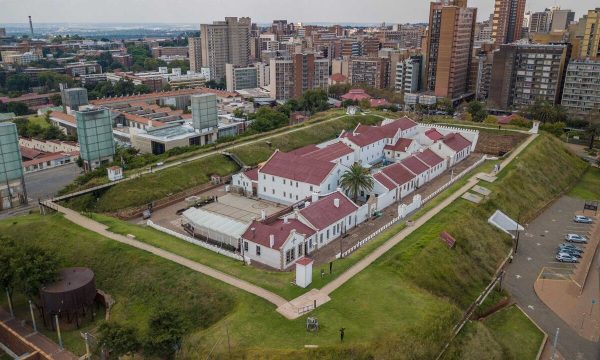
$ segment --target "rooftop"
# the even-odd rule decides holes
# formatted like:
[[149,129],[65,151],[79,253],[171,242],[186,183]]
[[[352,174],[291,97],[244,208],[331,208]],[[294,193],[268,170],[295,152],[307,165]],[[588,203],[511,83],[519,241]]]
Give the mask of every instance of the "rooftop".
[[355,204],[342,193],[339,190],[332,193],[311,204],[307,207],[301,210],[300,213],[308,222],[318,229],[323,229],[348,216],[357,210],[358,206]]
[[444,136],[443,141],[445,144],[453,150],[457,152],[458,152],[466,148],[471,146],[471,142],[465,138],[459,133],[451,133]]
[[435,166],[443,162],[445,160],[439,156],[434,152],[430,149],[427,149],[422,152],[416,154],[417,158],[431,167]]
[[266,247],[271,247],[270,240],[272,234],[273,238],[273,244],[272,248],[279,249],[283,246],[293,230],[300,234],[307,236],[314,235],[315,231],[303,223],[296,219],[288,219],[286,223],[283,219],[279,219],[273,223],[267,224],[254,220],[242,235],[243,238]]
[[381,172],[395,183],[401,185],[408,183],[416,177],[414,173],[413,173],[403,165],[401,163],[397,163],[386,167],[381,170]]
[[401,164],[403,165],[413,173],[418,175],[423,173],[429,170],[430,166],[425,163],[419,159],[419,158],[414,155],[401,160]]
[[276,151],[271,157],[263,166],[259,171],[261,173],[275,176],[315,185],[320,185],[336,166],[335,164],[327,161],[315,159],[308,157],[299,156],[294,154]]
[[338,142],[323,148],[307,153],[301,156],[308,157],[314,159],[328,161],[333,161],[339,159],[339,158],[353,153],[353,150],[345,144],[341,142]]

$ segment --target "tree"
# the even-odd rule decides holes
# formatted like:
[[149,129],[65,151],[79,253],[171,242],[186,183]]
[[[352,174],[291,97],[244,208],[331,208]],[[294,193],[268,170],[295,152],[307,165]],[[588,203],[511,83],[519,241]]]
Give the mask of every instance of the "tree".
[[309,90],[303,93],[302,97],[298,100],[298,109],[309,112],[311,114],[322,111],[327,110],[329,106],[328,103],[328,95],[324,90],[320,89],[313,90]]
[[53,105],[58,106],[62,105],[62,98],[60,94],[54,94],[50,96],[50,101],[51,101]]
[[98,344],[99,350],[106,351],[109,359],[119,359],[119,357],[126,355],[131,355],[140,349],[140,344],[135,329],[115,323],[102,323],[98,329]]
[[586,132],[590,137],[589,151],[590,150],[592,150],[597,135],[600,134],[600,123],[598,123],[590,122],[587,128],[586,127]]
[[473,121],[478,122],[482,122],[486,119],[487,115],[487,111],[483,103],[478,101],[472,101],[468,103],[467,110],[468,113],[471,114]]
[[25,103],[21,102],[12,102],[7,104],[7,110],[8,112],[12,112],[20,116],[25,115],[29,113],[29,109],[27,105]]
[[342,175],[340,183],[342,187],[352,198],[356,203],[361,191],[370,191],[373,189],[374,183],[373,179],[370,175],[368,169],[364,168],[359,164],[355,163]]
[[0,251],[0,284],[1,290],[6,290],[12,302],[12,295],[17,281],[14,269],[14,265],[13,258],[15,254],[15,246],[13,242],[7,239],[0,237],[0,247],[3,251]]
[[566,122],[567,118],[567,113],[564,107],[558,105],[554,105],[547,101],[540,100],[536,100],[535,103],[529,106],[524,109],[523,114],[528,118],[534,120],[539,120],[544,124],[549,123],[562,122]]
[[148,327],[148,336],[145,344],[144,349],[148,354],[157,355],[161,358],[171,358],[179,348],[183,337],[185,333],[185,328],[182,317],[176,312],[170,309],[161,309],[154,313],[150,317]]
[[10,92],[11,91],[16,91],[21,92],[28,91],[31,85],[29,76],[21,73],[14,73],[16,74],[9,75],[6,80],[6,90]]
[[33,246],[22,245],[17,247],[16,254],[14,258],[14,270],[19,282],[19,286],[24,294],[30,299],[35,299],[39,293],[39,289],[44,285],[55,281],[57,277],[58,262],[56,256],[47,252],[41,248]]
[[284,114],[268,107],[261,107],[254,115],[254,119],[250,127],[253,130],[257,132],[264,132],[272,130],[288,124],[288,117]]
[[454,107],[452,103],[453,102],[446,98],[443,98],[436,103],[436,108],[440,111],[446,112],[448,114],[452,114],[454,111]]

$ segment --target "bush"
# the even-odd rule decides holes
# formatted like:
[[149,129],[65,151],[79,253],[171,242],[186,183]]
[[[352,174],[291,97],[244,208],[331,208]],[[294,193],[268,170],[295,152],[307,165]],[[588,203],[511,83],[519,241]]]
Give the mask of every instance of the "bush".
[[542,124],[539,129],[547,132],[557,137],[561,137],[564,132],[565,127],[565,123],[561,122],[558,122],[554,123],[548,123]]
[[530,128],[531,126],[531,121],[528,120],[520,116],[518,116],[511,119],[512,120],[508,123],[511,125],[520,127],[525,128]]
[[489,115],[485,118],[484,123],[487,124],[497,124],[497,117],[495,116]]

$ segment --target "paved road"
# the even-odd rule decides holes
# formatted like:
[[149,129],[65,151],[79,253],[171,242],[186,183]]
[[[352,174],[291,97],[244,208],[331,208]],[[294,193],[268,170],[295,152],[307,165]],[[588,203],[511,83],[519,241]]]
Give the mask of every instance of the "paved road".
[[25,175],[26,186],[29,198],[35,201],[39,198],[47,198],[54,197],[57,192],[69,184],[72,183],[75,178],[81,174],[81,170],[75,163],[28,174]]
[[[547,266],[558,267],[567,267],[571,265],[556,264],[553,260],[557,245],[562,241],[566,228],[572,224],[571,219],[575,211],[583,209],[583,202],[569,197],[562,197],[532,222],[528,226],[525,236],[521,236],[518,251],[513,262],[507,269],[504,285],[511,295],[528,315],[552,338],[559,327],[560,329],[558,348],[559,352],[568,360],[595,360],[600,359],[600,344],[589,341],[581,337],[565,322],[561,319],[540,300],[535,293],[533,285],[543,267]],[[590,271],[599,271],[596,267]]]

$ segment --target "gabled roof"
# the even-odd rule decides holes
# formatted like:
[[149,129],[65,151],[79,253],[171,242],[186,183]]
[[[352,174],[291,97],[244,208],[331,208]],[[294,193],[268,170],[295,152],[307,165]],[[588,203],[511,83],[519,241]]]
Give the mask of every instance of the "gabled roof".
[[301,156],[319,160],[332,161],[339,159],[339,158],[353,153],[352,149],[342,142],[337,142],[326,147],[307,153]]
[[445,144],[453,150],[457,152],[458,152],[466,148],[471,146],[471,142],[465,138],[459,133],[451,133],[444,136],[443,140],[444,144]]
[[414,155],[406,158],[401,161],[402,166],[403,165],[415,174],[419,175],[429,170],[430,166],[429,166],[425,163],[415,156]]
[[402,118],[392,121],[382,126],[379,128],[383,129],[386,135],[390,135],[387,137],[394,137],[398,130],[406,130],[416,126],[418,124],[411,119],[407,117],[402,117]]
[[315,185],[320,185],[337,165],[328,161],[313,159],[314,158],[300,156],[293,154],[276,151],[266,163],[262,167],[259,171],[261,173],[280,177],[296,181],[303,182]]
[[[338,190],[332,193],[311,204],[307,207],[301,210],[300,213],[308,222],[318,229],[323,229],[348,216],[357,210],[359,207]],[[334,206],[337,198],[339,202],[339,207]]]
[[291,151],[288,153],[301,156],[315,151],[320,149],[316,146],[317,145],[312,144],[305,146]]
[[296,219],[289,219],[286,224],[283,219],[279,219],[273,223],[267,224],[254,220],[242,235],[242,238],[266,247],[270,247],[270,236],[274,235],[274,240],[273,249],[279,249],[283,246],[293,230],[308,237],[316,233],[313,229]]
[[404,152],[409,148],[413,141],[413,139],[399,138],[396,144],[390,145],[386,145],[384,149],[389,150]]
[[385,136],[379,127],[367,127],[369,126],[358,126],[354,133],[343,134],[348,140],[361,147],[364,147],[377,142],[385,138]]
[[438,155],[430,149],[427,149],[422,152],[415,155],[417,158],[426,164],[431,167],[433,167],[443,162],[444,160],[443,158]]
[[380,171],[384,174],[395,183],[400,186],[405,184],[409,182],[417,176],[407,168],[400,163],[395,164],[391,165],[384,168]]
[[443,138],[444,136],[438,131],[434,128],[431,128],[425,132],[425,135],[430,139],[434,141],[437,141]]
[[253,168],[255,169],[251,169],[244,172],[244,175],[247,177],[252,181],[258,181],[258,168]]
[[336,73],[330,76],[331,80],[335,82],[343,82],[347,81],[347,77],[340,73]]
[[373,175],[374,179],[378,182],[388,190],[392,190],[396,188],[396,186],[384,173],[380,172]]

